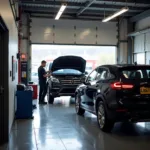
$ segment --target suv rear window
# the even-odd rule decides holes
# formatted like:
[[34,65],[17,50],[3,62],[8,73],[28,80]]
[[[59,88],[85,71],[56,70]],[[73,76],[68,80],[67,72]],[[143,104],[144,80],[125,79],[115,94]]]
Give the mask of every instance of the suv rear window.
[[123,78],[130,79],[150,79],[150,67],[140,67],[136,66],[138,67],[128,67],[122,68],[120,69],[121,75]]

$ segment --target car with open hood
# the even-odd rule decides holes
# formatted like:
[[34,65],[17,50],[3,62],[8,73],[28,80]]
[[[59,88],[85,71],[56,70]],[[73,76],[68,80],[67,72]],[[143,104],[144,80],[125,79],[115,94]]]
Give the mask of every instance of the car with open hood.
[[86,62],[82,57],[74,56],[61,56],[54,60],[52,64],[50,64],[50,69],[52,73],[50,78],[48,80],[48,92],[47,94],[48,102],[52,104],[54,102],[54,98],[56,97],[63,96],[74,96],[77,86],[81,84],[85,79],[85,74]]

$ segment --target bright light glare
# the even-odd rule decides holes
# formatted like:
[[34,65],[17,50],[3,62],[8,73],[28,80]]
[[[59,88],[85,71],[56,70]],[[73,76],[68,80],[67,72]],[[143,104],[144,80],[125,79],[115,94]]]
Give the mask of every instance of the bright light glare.
[[120,15],[128,11],[130,9],[126,7],[124,8],[123,8],[117,12],[112,15],[107,17],[108,18],[103,19],[102,22],[107,22]]
[[66,4],[62,4],[62,5],[55,18],[55,20],[59,20],[59,19],[66,8],[68,6]]

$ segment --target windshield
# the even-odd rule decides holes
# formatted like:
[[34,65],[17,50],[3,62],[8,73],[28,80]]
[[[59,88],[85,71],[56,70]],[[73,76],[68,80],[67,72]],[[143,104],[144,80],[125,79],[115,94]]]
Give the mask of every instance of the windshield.
[[121,69],[121,73],[124,78],[129,79],[150,79],[150,67],[140,67],[136,68],[129,68]]
[[55,71],[52,73],[56,75],[62,74],[61,75],[65,74],[70,75],[81,75],[82,73],[80,71],[72,69],[63,69]]

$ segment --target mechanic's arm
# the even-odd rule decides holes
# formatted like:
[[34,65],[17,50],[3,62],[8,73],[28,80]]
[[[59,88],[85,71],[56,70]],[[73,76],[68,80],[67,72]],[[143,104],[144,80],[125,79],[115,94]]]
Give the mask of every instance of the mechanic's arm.
[[51,76],[51,71],[46,71],[43,76],[46,78]]

